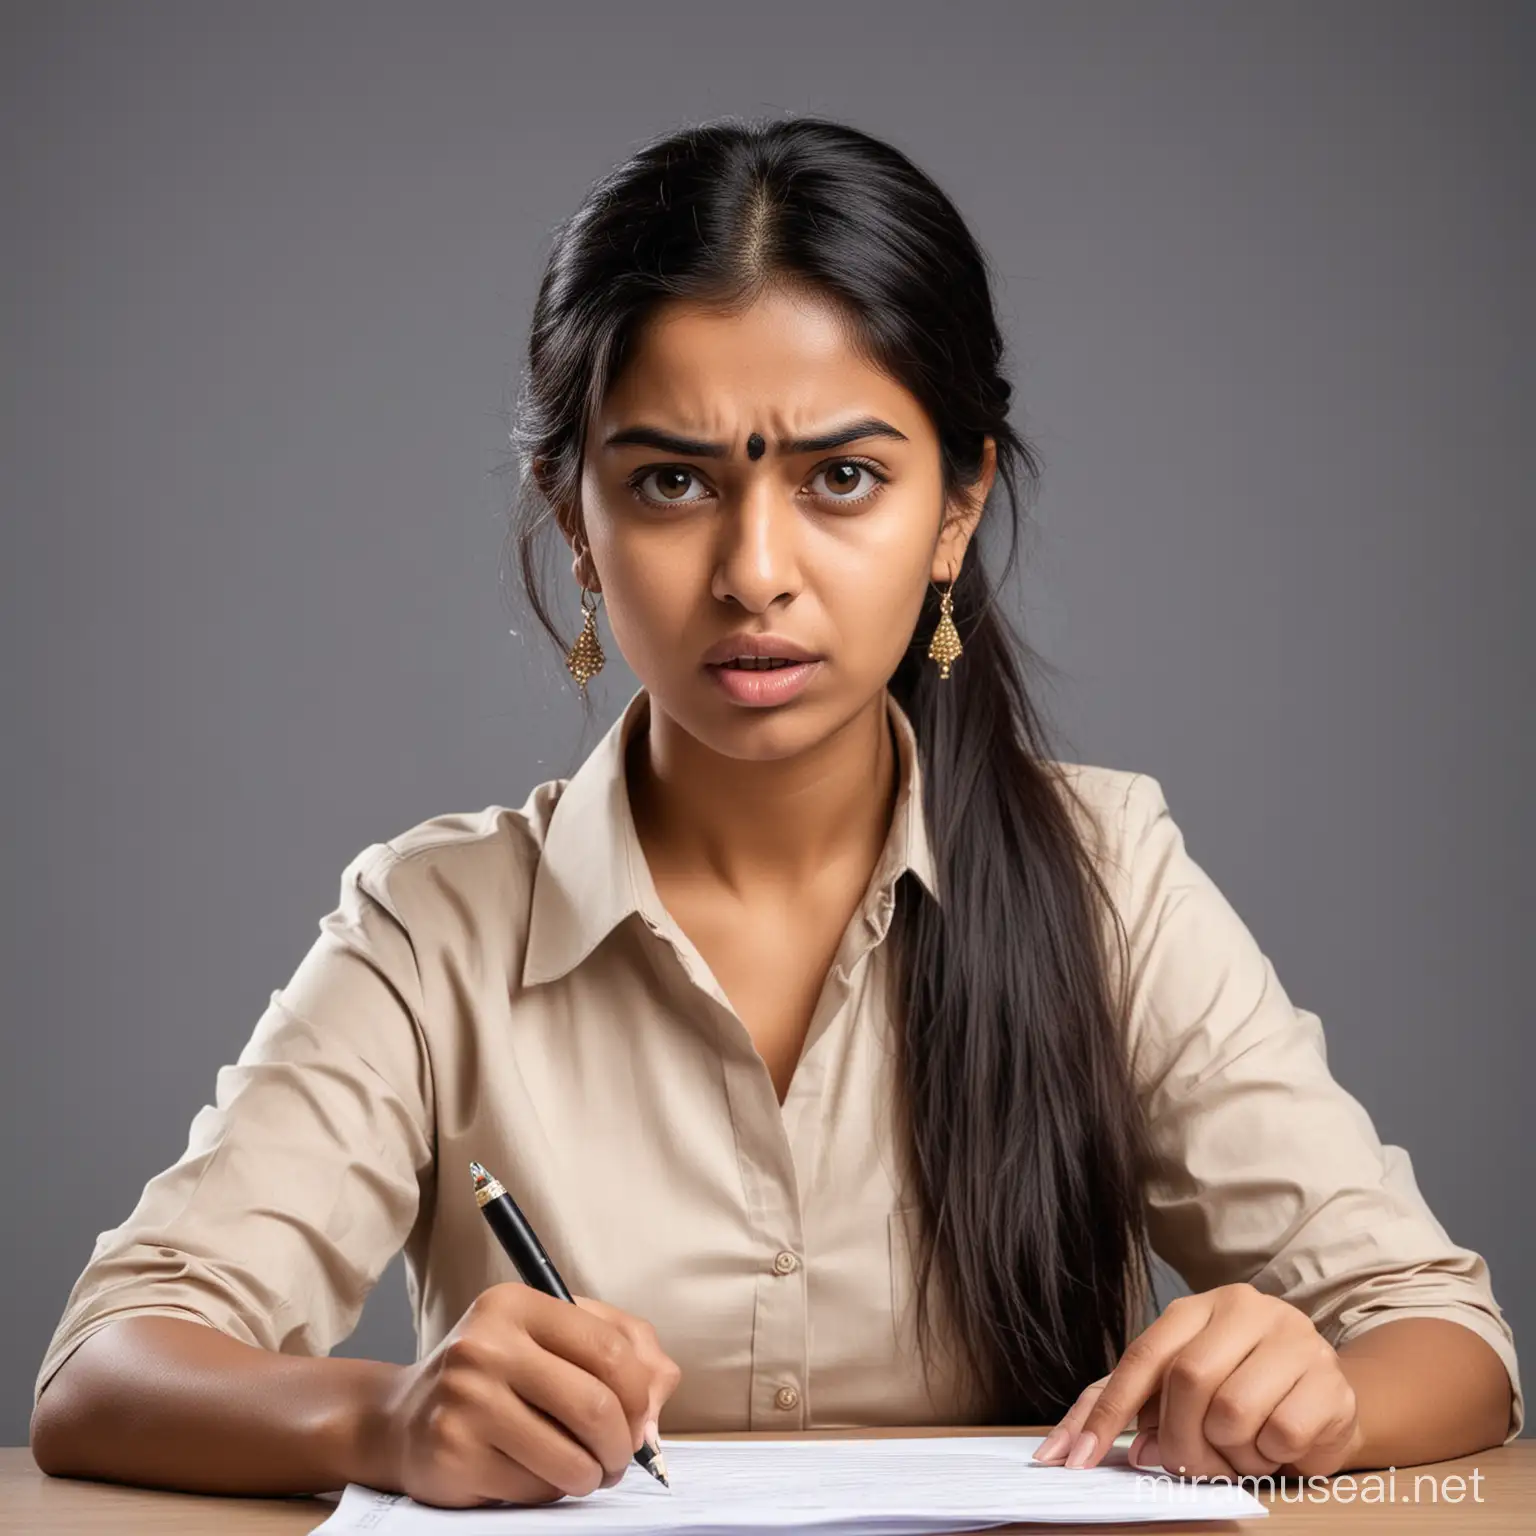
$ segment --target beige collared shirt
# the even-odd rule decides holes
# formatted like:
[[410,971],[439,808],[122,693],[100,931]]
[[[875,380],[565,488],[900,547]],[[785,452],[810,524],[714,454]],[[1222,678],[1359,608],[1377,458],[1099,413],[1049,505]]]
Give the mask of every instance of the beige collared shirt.
[[[339,904],[193,1122],[183,1157],[150,1181],[126,1222],[99,1237],[44,1357],[35,1392],[90,1333],[116,1318],[147,1312],[195,1319],[267,1350],[322,1355],[353,1330],[370,1287],[403,1246],[421,1356],[433,1349],[484,1287],[517,1278],[472,1199],[469,1161],[482,1160],[516,1196],[571,1289],[649,1319],[683,1376],[661,1419],[662,1432],[977,1422],[983,1408],[941,1361],[926,1391],[911,1332],[913,1235],[891,1131],[891,1027],[883,982],[895,881],[908,868],[936,895],[911,723],[888,695],[900,772],[895,818],[862,907],[846,927],[782,1107],[762,1058],[700,954],[659,901],[629,811],[623,748],[649,705],[642,688],[572,778],[539,784],[522,807],[438,816],[359,854],[343,872]],[[1362,1105],[1329,1075],[1319,1017],[1292,1004],[1254,938],[1186,848],[1156,779],[1130,771],[1064,764],[1092,815],[1085,827],[1130,939],[1134,984],[1130,1047],[1159,1162],[1145,1192],[1154,1248],[1197,1290],[1242,1280],[1297,1304],[1335,1346],[1397,1316],[1446,1317],[1474,1330],[1500,1355],[1515,1387],[1510,1439],[1524,1424],[1516,1352],[1481,1256],[1452,1242],[1419,1193],[1406,1151],[1381,1143]]]

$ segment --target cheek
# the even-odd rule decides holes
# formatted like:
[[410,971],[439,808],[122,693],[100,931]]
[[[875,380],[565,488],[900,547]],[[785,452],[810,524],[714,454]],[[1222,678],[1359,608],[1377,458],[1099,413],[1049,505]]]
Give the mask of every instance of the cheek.
[[632,664],[644,665],[648,658],[666,659],[683,641],[690,616],[697,610],[701,580],[707,592],[707,574],[700,576],[686,548],[654,540],[610,539],[600,549],[594,537],[594,553],[602,578],[609,623],[616,639]]
[[927,547],[919,549],[909,539],[885,547],[863,550],[824,569],[819,585],[834,627],[850,653],[891,662],[892,667],[899,660],[921,610],[930,568]]

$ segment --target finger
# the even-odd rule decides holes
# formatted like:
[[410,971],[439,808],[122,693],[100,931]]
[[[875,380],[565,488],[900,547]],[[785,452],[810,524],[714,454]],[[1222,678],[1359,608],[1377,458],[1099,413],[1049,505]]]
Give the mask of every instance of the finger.
[[[628,1430],[618,1413],[616,1400],[608,1393],[611,1417],[604,1429],[594,1429],[590,1423],[571,1423],[582,1418],[582,1404],[593,1400],[595,1380],[567,1362],[546,1354],[546,1365],[519,1369],[508,1387],[488,1380],[477,1427],[483,1431],[484,1444],[564,1495],[582,1497],[622,1475],[629,1462]],[[567,1372],[579,1378],[574,1388],[560,1379]]]
[[469,1469],[462,1480],[480,1501],[510,1504],[552,1504],[570,1494],[579,1499],[597,1487],[604,1468],[556,1422],[487,1375],[461,1390],[473,1396],[475,1438],[465,1444],[445,1446],[451,1462],[455,1451]]
[[[549,1350],[529,1337],[507,1367],[497,1443],[539,1475],[568,1493],[582,1495],[601,1487],[605,1476],[624,1473],[636,1447],[632,1425],[623,1403],[606,1380],[556,1350]],[[630,1346],[614,1331],[626,1353]]]
[[1033,1460],[1040,1462],[1056,1462],[1064,1458],[1104,1385],[1109,1378],[1105,1376],[1090,1384],[1082,1391],[1063,1417],[1048,1433],[1034,1454]]
[[[1033,1461],[1051,1464],[1060,1463],[1067,1455],[1109,1377],[1105,1375],[1085,1388],[1068,1412],[1046,1435],[1032,1457]],[[1155,1396],[1148,1405],[1144,1405],[1117,1431],[1117,1435],[1128,1430],[1156,1427],[1156,1400]]]
[[[1210,1313],[1211,1304],[1200,1294],[1174,1299],[1160,1316],[1129,1344],[1094,1402],[1067,1456],[1066,1466],[1095,1466],[1114,1439],[1158,1390],[1165,1366],[1187,1342],[1199,1333]],[[1166,1413],[1166,1402],[1159,1411]]]
[[1354,1429],[1357,1407],[1354,1391],[1337,1368],[1315,1368],[1308,1370],[1271,1411],[1256,1437],[1257,1448],[1265,1455],[1274,1457],[1281,1466],[1291,1466],[1298,1477],[1337,1470],[1337,1455]]
[[1128,1459],[1135,1465],[1157,1465],[1157,1427],[1159,1422],[1161,1397],[1160,1392],[1154,1394],[1138,1411],[1136,1417],[1137,1432],[1128,1449]]
[[[1205,1327],[1167,1363],[1162,1384],[1158,1434],[1163,1466],[1183,1467],[1185,1475],[1229,1476],[1238,1470],[1232,1459],[1206,1437],[1205,1426],[1212,1403],[1231,1375],[1265,1340],[1265,1323],[1256,1313],[1215,1307]],[[1276,1385],[1277,1396],[1269,1399],[1262,1412],[1292,1385],[1290,1379]]]
[[1204,1440],[1242,1474],[1259,1476],[1275,1471],[1283,1458],[1269,1457],[1258,1444],[1258,1435],[1275,1407],[1286,1397],[1312,1366],[1312,1351],[1297,1347],[1296,1340],[1268,1335],[1220,1382],[1208,1405],[1202,1427]]
[[1237,1470],[1220,1451],[1201,1440],[1195,1449],[1186,1442],[1169,1443],[1167,1425],[1161,1425],[1135,1453],[1140,1460],[1154,1462],[1169,1472],[1188,1477],[1216,1477],[1237,1478]]
[[547,1351],[578,1366],[607,1385],[619,1401],[623,1418],[631,1434],[641,1426],[650,1400],[650,1372],[637,1355],[628,1335],[594,1305],[572,1304],[534,1292],[521,1314],[525,1333]]
[[607,1304],[579,1297],[577,1302],[605,1317],[622,1330],[630,1340],[637,1357],[649,1374],[650,1382],[643,1432],[659,1450],[659,1418],[661,1410],[681,1382],[681,1368],[662,1347],[655,1328],[646,1320]]

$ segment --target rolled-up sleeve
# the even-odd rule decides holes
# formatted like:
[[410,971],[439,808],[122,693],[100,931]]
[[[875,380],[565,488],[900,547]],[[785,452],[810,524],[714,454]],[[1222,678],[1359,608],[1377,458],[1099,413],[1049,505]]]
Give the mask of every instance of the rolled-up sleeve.
[[434,1139],[430,1063],[421,1028],[421,988],[410,934],[387,894],[382,875],[397,857],[387,844],[372,844],[345,868],[338,907],[320,920],[320,934],[285,987],[274,992],[236,1062],[218,1071],[214,1102],[194,1115],[185,1151],[174,1165],[152,1177],[125,1223],[98,1236],[88,1263],[74,1286],[36,1378],[33,1402],[74,1349],[105,1324],[133,1315],[183,1316],[277,1353],[324,1354],[354,1329],[366,1297],[413,1227],[430,1176]]
[[1396,1317],[1435,1317],[1461,1323],[1489,1343],[1509,1372],[1513,1398],[1508,1444],[1523,1428],[1523,1401],[1513,1334],[1492,1293],[1487,1263],[1478,1253],[1453,1243],[1418,1188],[1407,1151],[1381,1141],[1365,1108],[1331,1076],[1320,1018],[1292,1004],[1253,935],[1187,849],[1157,779],[1139,773],[1128,784],[1124,812],[1127,936],[1130,942],[1133,1068],[1150,1129],[1154,1161],[1146,1189],[1152,1247],[1198,1292],[1240,1280],[1299,1306],[1335,1348]]

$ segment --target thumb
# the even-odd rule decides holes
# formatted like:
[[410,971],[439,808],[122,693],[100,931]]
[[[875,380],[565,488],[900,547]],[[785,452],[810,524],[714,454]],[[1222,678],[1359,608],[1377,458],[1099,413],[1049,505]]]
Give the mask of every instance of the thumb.
[[653,1450],[659,1450],[660,1429],[659,1420],[663,1407],[675,1390],[681,1379],[680,1369],[670,1357],[664,1357],[663,1362],[653,1376],[644,1424],[644,1433],[646,1441]]

